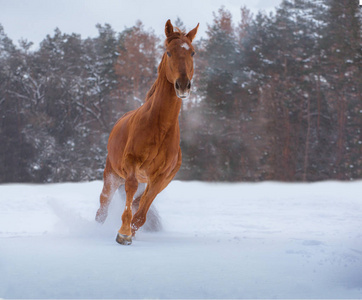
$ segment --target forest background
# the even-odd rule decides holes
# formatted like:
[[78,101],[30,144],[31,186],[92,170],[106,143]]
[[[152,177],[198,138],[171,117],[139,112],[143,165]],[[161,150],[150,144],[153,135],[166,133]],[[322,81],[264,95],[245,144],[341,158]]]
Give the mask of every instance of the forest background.
[[[361,71],[362,41],[361,37],[362,9],[357,0],[284,0],[274,13],[253,15],[247,7],[240,7],[240,19],[235,23],[227,7],[222,7],[215,13],[213,22],[208,24],[207,37],[195,41],[195,72],[192,97],[183,103],[180,119],[183,164],[176,178],[183,180],[224,181],[251,181],[272,180],[287,181],[350,180],[362,178],[362,76]],[[109,24],[97,24],[98,37],[83,39],[78,33],[66,34],[55,28],[53,35],[47,35],[36,50],[30,50],[32,43],[22,39],[17,46],[8,37],[0,24],[0,182],[50,182],[101,180],[105,163],[107,141],[112,125],[125,113],[142,105],[145,95],[157,76],[157,68],[162,54],[164,37],[144,28],[141,21],[121,32],[115,32]],[[177,19],[173,24],[185,30],[182,20]]]

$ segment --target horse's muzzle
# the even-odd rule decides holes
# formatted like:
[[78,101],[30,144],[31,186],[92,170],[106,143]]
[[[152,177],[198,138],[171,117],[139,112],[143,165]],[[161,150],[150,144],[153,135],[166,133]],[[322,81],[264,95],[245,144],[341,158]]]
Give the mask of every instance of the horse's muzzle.
[[191,90],[191,82],[189,79],[185,78],[180,78],[175,81],[175,88],[176,94],[179,98],[184,99],[189,97]]

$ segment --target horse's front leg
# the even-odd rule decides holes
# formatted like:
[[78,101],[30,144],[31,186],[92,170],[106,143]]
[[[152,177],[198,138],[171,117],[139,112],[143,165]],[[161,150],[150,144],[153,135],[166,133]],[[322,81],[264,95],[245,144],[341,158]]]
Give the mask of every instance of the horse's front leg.
[[177,159],[177,163],[171,173],[167,176],[159,176],[155,179],[150,181],[147,186],[145,191],[141,197],[139,207],[137,211],[133,217],[131,226],[132,228],[132,235],[134,236],[136,231],[143,226],[146,220],[147,213],[153,201],[158,194],[164,189],[165,189],[172,180],[180,168],[181,164],[181,149],[179,148]]
[[153,201],[156,197],[169,183],[172,180],[173,176],[167,177],[159,177],[157,180],[149,182],[147,186],[145,191],[141,197],[138,210],[133,216],[131,225],[132,231],[132,235],[134,236],[136,231],[145,224],[146,220],[147,213]]
[[116,239],[117,242],[124,245],[130,245],[132,242],[132,232],[131,228],[132,212],[132,204],[134,196],[137,191],[138,187],[138,182],[133,173],[132,175],[128,176],[125,183],[126,198],[126,202],[125,209],[122,215],[122,225],[119,231],[118,232]]

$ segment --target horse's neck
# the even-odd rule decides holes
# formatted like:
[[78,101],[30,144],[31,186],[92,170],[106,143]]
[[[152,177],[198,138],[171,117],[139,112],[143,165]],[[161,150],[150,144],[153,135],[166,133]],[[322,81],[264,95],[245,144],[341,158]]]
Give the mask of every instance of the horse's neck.
[[158,77],[154,85],[150,91],[154,89],[152,93],[148,100],[150,103],[153,117],[157,117],[159,122],[170,125],[174,124],[178,122],[178,117],[181,107],[182,100],[177,97],[174,87],[167,79],[161,61]]

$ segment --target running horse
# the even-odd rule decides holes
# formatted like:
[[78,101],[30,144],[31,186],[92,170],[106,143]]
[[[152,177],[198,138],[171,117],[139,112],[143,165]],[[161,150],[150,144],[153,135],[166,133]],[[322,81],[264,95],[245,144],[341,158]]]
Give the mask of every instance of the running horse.
[[[109,204],[115,192],[121,185],[125,185],[126,197],[125,209],[122,215],[122,225],[117,234],[116,241],[121,244],[128,245],[132,243],[132,238],[140,227],[145,223],[147,213],[155,197],[171,182],[181,165],[180,132],[178,118],[182,103],[182,99],[186,98],[190,95],[191,81],[194,71],[193,63],[194,49],[191,44],[197,32],[199,24],[187,34],[176,28],[175,30],[169,19],[164,27],[166,36],[165,45],[166,50],[158,68],[158,77],[147,94],[145,103],[139,108],[127,113],[117,121],[110,134],[107,147],[108,151],[104,173],[104,183],[102,192],[100,196],[100,206],[96,215],[96,221],[103,223],[107,217]],[[137,191],[139,183],[147,183],[146,189],[141,196],[134,200],[134,196]],[[132,204],[139,207],[135,214],[132,213]]]

